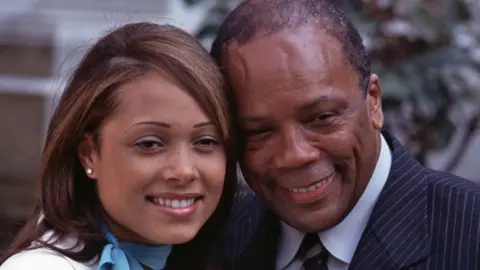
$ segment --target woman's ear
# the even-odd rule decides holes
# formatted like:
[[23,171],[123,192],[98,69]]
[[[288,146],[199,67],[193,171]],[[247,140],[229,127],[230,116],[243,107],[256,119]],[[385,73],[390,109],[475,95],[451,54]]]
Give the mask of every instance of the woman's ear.
[[98,145],[93,135],[89,134],[85,134],[83,138],[78,147],[77,152],[79,159],[84,169],[87,176],[92,179],[97,179],[99,174],[99,156]]

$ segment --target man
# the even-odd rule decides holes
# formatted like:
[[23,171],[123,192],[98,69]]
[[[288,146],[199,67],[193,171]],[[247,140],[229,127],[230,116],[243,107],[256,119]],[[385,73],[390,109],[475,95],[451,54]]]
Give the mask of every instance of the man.
[[389,133],[382,131],[383,121],[380,80],[372,73],[360,36],[352,24],[332,2],[325,0],[250,0],[241,4],[226,18],[212,47],[212,54],[223,69],[232,89],[231,100],[236,109],[239,131],[242,136],[240,161],[246,181],[256,193],[243,196],[235,206],[221,249],[225,269],[431,269],[440,270],[445,269],[480,270],[480,188],[471,182],[452,175],[423,168]]

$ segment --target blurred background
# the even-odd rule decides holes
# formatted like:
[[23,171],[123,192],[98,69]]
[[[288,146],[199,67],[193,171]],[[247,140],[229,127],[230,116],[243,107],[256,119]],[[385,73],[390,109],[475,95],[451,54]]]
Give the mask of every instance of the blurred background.
[[[109,30],[126,23],[146,20],[179,26],[199,38],[208,50],[222,19],[239,1],[233,0],[0,0],[0,232],[0,251],[9,244],[13,235],[31,211],[35,199],[34,192],[43,142],[48,121],[68,77],[91,43]],[[425,166],[450,172],[480,184],[480,0],[337,0],[359,29],[373,61],[373,70],[380,75],[384,93],[383,103],[387,126]]]

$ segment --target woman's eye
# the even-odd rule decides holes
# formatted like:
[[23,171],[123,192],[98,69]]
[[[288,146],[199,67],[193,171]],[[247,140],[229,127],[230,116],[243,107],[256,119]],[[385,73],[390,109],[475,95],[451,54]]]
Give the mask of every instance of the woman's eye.
[[213,138],[207,137],[209,138],[203,138],[199,140],[198,140],[196,144],[201,146],[204,147],[211,147],[215,146],[219,144],[217,140]]
[[138,140],[135,144],[135,146],[145,150],[153,150],[164,147],[164,145],[161,141],[157,140],[149,139],[145,139],[143,140]]

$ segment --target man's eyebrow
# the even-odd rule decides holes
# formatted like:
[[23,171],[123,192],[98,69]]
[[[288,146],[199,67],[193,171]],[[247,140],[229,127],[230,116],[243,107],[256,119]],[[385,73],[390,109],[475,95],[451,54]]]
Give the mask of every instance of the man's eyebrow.
[[[343,99],[336,95],[322,95],[317,97],[297,107],[299,111],[308,111],[313,109],[322,104],[341,103],[346,103]],[[269,120],[269,118],[265,116],[253,116],[246,115],[242,116],[238,116],[241,123],[249,123],[253,124],[258,123],[263,123]]]
[[344,104],[347,102],[346,101],[339,97],[334,95],[324,95],[317,97],[310,101],[305,104],[300,105],[297,110],[304,111],[308,111],[313,109],[322,104]]
[[312,100],[305,104],[303,104],[300,106],[299,107],[300,110],[308,110],[312,109],[322,103],[327,102],[333,100],[329,97],[324,95],[321,96],[316,98]]

